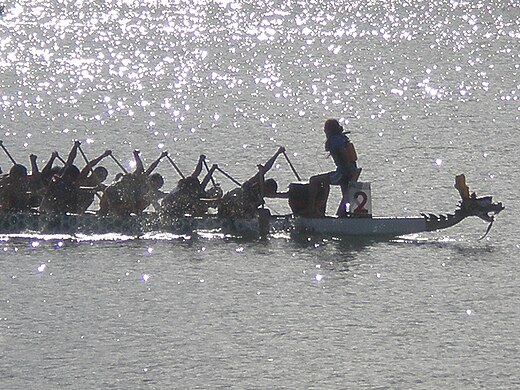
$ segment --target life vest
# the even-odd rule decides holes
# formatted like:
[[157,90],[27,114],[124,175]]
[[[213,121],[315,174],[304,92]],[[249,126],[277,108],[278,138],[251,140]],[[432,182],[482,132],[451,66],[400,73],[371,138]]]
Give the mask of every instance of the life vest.
[[357,154],[353,143],[349,141],[346,146],[346,150],[347,158],[348,162],[356,162],[357,160]]

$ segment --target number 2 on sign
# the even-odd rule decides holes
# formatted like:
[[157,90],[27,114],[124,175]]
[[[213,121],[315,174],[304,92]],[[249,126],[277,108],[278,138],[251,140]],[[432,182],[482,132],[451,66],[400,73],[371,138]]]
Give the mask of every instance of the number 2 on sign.
[[358,204],[356,208],[355,206],[354,213],[357,214],[364,214],[368,213],[368,211],[365,207],[366,204],[368,200],[368,197],[366,193],[362,191],[359,191],[354,194],[354,198]]

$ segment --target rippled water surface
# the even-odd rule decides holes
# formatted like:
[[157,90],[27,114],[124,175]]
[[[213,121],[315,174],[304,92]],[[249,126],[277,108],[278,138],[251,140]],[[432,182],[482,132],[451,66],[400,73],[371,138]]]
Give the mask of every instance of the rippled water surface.
[[[28,154],[35,153],[42,167],[54,149],[65,155],[76,138],[89,158],[110,149],[126,167],[133,149],[140,149],[147,164],[167,149],[183,172],[190,172],[201,152],[239,180],[247,179],[281,145],[286,147],[292,163],[303,178],[333,169],[323,149],[323,121],[337,117],[351,133],[363,171],[361,180],[371,182],[374,215],[397,215],[453,211],[459,199],[453,187],[454,175],[465,172],[471,191],[493,195],[507,206],[488,236],[479,242],[487,224],[471,218],[449,231],[383,241],[285,236],[251,240],[213,235],[192,237],[157,234],[140,238],[117,236],[58,237],[38,235],[0,236],[0,370],[3,388],[480,388],[507,389],[520,387],[518,254],[518,170],[520,6],[514,1],[331,1],[103,1],[9,1],[0,17],[0,139],[16,161],[29,164]],[[283,188],[296,178],[282,158],[271,172]],[[165,189],[172,189],[179,177],[165,162],[157,169],[165,178]],[[268,202],[273,212],[287,213],[287,205],[281,200]],[[2,153],[0,167],[7,172],[11,161]],[[110,160],[105,163],[113,177],[120,169]],[[219,176],[225,190],[235,184]],[[335,191],[329,211],[334,211]]]

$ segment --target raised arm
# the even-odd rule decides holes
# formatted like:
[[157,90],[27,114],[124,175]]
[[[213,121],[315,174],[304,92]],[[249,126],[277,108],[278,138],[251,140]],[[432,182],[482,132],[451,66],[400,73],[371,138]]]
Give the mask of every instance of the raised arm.
[[34,176],[39,176],[40,174],[37,164],[37,156],[33,154],[30,155],[31,171],[31,175]]
[[247,179],[247,183],[251,183],[255,181],[263,181],[263,178],[268,171],[273,167],[274,163],[280,154],[281,154],[285,151],[285,147],[279,147],[279,148],[271,158],[263,165],[260,164],[256,167],[258,167],[258,171],[253,177],[248,180]]
[[285,152],[285,147],[279,147],[279,148],[275,153],[263,166],[263,173],[264,175],[271,169],[279,155]]
[[214,172],[218,167],[218,165],[217,164],[213,164],[211,168],[210,168],[208,172],[203,179],[201,183],[201,189],[203,192],[211,179]]
[[103,159],[112,154],[112,150],[106,150],[105,152],[96,158],[93,159],[88,162],[85,167],[81,170],[80,174],[80,178],[84,178],[88,176],[88,174],[92,172],[93,168]]
[[41,173],[42,176],[46,177],[50,176],[50,171],[51,173],[52,167],[54,162],[58,156],[58,154],[56,151],[52,152],[52,153],[50,158],[42,170]]
[[86,165],[91,167],[92,168],[95,167],[97,164],[105,158],[111,155],[112,153],[112,151],[110,150],[106,150],[105,152],[96,158],[89,161],[90,162]]
[[193,172],[190,176],[193,177],[198,177],[200,174],[202,170],[203,164],[206,158],[206,156],[204,155],[200,155],[200,156],[194,171]]
[[136,167],[134,173],[137,174],[143,174],[144,172],[144,166],[142,161],[140,157],[140,153],[139,150],[134,150],[133,153],[134,158],[136,163]]
[[75,143],[74,144],[69,154],[65,165],[68,166],[69,166],[73,165],[75,158],[76,158],[78,149],[81,144],[81,142],[77,140],[73,142]]
[[167,151],[163,151],[159,157],[151,164],[147,170],[146,169],[145,175],[149,175],[155,170],[162,159],[168,155],[168,153]]

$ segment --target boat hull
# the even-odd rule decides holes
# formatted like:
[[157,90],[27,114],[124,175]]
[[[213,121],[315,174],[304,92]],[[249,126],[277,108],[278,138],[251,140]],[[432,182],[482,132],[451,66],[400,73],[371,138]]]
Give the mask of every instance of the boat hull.
[[119,217],[113,216],[98,216],[94,214],[49,216],[41,214],[19,213],[13,213],[0,216],[0,234],[36,233],[53,234],[102,234],[115,233],[129,235],[140,235],[153,232],[166,232],[178,234],[191,234],[198,231],[211,231],[228,233],[234,233],[242,235],[259,235],[261,228],[258,219],[222,219],[215,216],[210,216],[202,218],[178,218],[161,221],[156,214],[146,214],[138,216]]
[[338,218],[334,217],[314,218],[307,218],[288,216],[278,216],[264,215],[259,218],[245,219],[223,219],[216,216],[209,216],[201,218],[176,218],[165,221],[160,219],[154,214],[147,214],[139,216],[121,217],[103,217],[92,214],[51,216],[36,214],[15,213],[0,216],[0,233],[9,234],[30,232],[45,233],[76,234],[96,234],[117,233],[129,235],[139,235],[152,232],[166,232],[178,234],[191,234],[195,232],[217,232],[245,236],[265,236],[269,234],[284,232],[302,234],[338,236],[397,236],[446,228],[454,225],[463,219],[453,215],[441,217],[432,216],[391,218],[376,217],[366,218]]
[[422,217],[384,218],[380,217],[374,218],[341,218],[327,217],[325,218],[296,218],[294,222],[295,230],[300,233],[319,234],[335,236],[396,236],[429,231],[426,219]]

